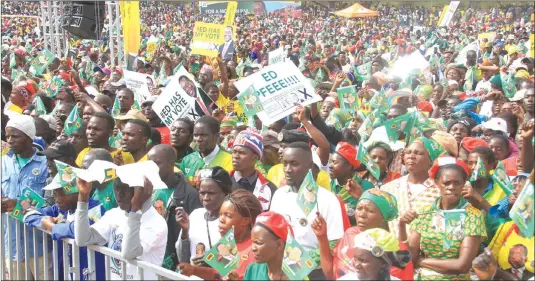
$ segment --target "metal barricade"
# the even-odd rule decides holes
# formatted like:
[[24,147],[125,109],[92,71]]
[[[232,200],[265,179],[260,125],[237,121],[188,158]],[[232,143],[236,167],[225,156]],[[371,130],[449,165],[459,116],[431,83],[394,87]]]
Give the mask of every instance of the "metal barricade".
[[[0,264],[2,272],[1,279],[5,280],[7,273],[10,280],[32,280],[32,272],[38,273],[42,265],[44,272],[42,279],[38,276],[34,276],[34,280],[59,280],[59,264],[58,247],[62,247],[63,251],[63,274],[64,280],[96,280],[96,269],[95,254],[100,253],[104,256],[105,262],[106,280],[110,280],[110,258],[121,261],[122,274],[123,280],[126,280],[126,264],[136,266],[138,277],[136,280],[144,280],[144,272],[149,271],[155,274],[160,280],[164,279],[175,280],[201,280],[198,278],[191,278],[139,259],[129,260],[123,259],[120,252],[105,247],[94,245],[87,246],[87,251],[88,267],[80,275],[80,249],[76,244],[74,239],[63,239],[59,241],[52,240],[51,236],[49,231],[39,228],[35,228],[27,226],[14,218],[6,214],[2,214],[0,221],[0,235],[4,241],[7,233],[8,243],[7,249],[4,243],[1,244],[0,250],[2,257]],[[38,257],[34,258],[32,263],[28,262],[24,263],[25,276],[23,276],[23,270],[22,261],[14,261],[11,259],[12,255],[12,238],[15,234],[15,242],[17,249],[21,249],[21,242],[25,255],[26,261],[30,261],[30,251],[29,240],[26,235],[32,232],[33,250],[33,254],[38,253],[38,233],[42,233],[43,261],[41,266]],[[13,234],[9,225],[14,222],[15,224],[15,233]],[[20,236],[20,231],[24,231],[24,241],[22,242]],[[49,249],[49,243],[52,243],[52,250]],[[69,256],[70,251],[72,259],[72,265]],[[49,270],[51,266],[52,276],[50,276]],[[4,227],[4,223],[8,226],[6,230]]]

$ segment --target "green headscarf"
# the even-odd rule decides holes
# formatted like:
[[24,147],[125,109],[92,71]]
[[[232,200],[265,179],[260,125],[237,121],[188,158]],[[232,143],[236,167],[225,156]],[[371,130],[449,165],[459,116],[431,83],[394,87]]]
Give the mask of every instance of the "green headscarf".
[[414,140],[413,143],[416,142],[423,144],[423,145],[429,154],[430,158],[432,162],[440,156],[445,154],[447,153],[445,149],[437,142],[435,140],[424,137],[420,137],[420,138]]
[[385,221],[390,221],[397,217],[398,215],[397,201],[395,197],[389,193],[381,190],[377,188],[373,188],[364,192],[360,198],[357,204],[364,200],[368,200],[374,203],[379,209],[384,217]]

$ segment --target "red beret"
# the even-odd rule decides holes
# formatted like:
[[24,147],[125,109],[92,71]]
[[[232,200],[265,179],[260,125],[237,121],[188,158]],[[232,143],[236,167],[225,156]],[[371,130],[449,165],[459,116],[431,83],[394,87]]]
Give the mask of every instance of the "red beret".
[[433,108],[431,104],[432,103],[430,103],[426,101],[420,101],[419,103],[418,101],[417,108],[420,110],[426,112],[431,113],[433,112]]
[[452,164],[462,167],[468,177],[469,173],[469,170],[467,165],[463,160],[449,156],[444,155],[439,157],[434,161],[433,165],[429,171],[429,178],[434,179],[437,172],[440,166],[449,165],[447,164]]
[[357,152],[356,148],[348,143],[344,142],[340,142],[337,146],[336,149],[336,153],[337,153],[345,159],[355,168],[359,167],[361,162],[357,160]]
[[290,224],[286,221],[285,217],[280,214],[274,212],[268,211],[269,212],[264,212],[257,216],[256,220],[256,224],[260,225],[270,231],[274,234],[279,238],[286,242],[288,234],[288,230],[293,236],[293,230]]
[[462,139],[461,143],[461,147],[470,152],[477,147],[482,146],[488,147],[489,146],[487,142],[480,138],[468,137],[466,137]]

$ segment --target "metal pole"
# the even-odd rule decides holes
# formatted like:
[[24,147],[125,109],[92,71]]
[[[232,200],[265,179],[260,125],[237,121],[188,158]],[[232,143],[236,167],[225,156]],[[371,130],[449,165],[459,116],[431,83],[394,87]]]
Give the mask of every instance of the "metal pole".
[[[39,272],[39,263],[38,252],[37,237],[37,233],[38,233],[35,227],[32,227],[31,230],[33,231],[31,231],[33,235],[32,239],[33,241],[33,247],[34,265],[34,271],[37,276]],[[38,279],[42,277],[41,276],[39,276],[34,279]],[[44,258],[44,252],[43,254],[43,260]]]
[[114,41],[113,30],[114,26],[113,23],[112,2],[107,1],[106,4],[108,12],[107,11],[108,19],[108,27],[109,41],[108,43],[110,51],[110,59],[113,66],[114,64],[115,53],[114,48]]
[[44,280],[48,280],[51,279],[49,275],[49,262],[50,254],[48,250],[48,235],[42,235],[43,245],[43,253],[44,261],[43,259],[44,275]]
[[16,251],[15,249],[17,260],[16,259],[17,275],[17,279],[19,280],[22,278],[21,273],[21,247],[20,242],[21,244],[20,237],[20,225],[18,221],[19,220],[14,219],[15,225],[15,239]]

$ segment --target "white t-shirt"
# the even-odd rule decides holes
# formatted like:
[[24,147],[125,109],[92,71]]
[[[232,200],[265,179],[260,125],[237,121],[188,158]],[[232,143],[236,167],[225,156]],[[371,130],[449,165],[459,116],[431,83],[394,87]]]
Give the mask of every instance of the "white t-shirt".
[[[137,258],[161,267],[166,249],[168,231],[165,219],[151,206],[141,217],[140,236],[140,241],[143,248],[143,254]],[[117,207],[112,209],[105,213],[99,221],[91,226],[98,231],[100,235],[108,241],[108,247],[112,249],[120,252],[122,248],[122,243],[127,225],[128,216],[126,212]],[[110,275],[112,280],[122,280],[121,261],[111,257],[110,266]],[[140,279],[137,273],[137,267],[127,264],[126,272],[127,276],[126,280]],[[150,280],[157,280],[157,275],[145,269],[144,274],[145,279]]]
[[292,191],[291,186],[285,186],[278,189],[274,194],[270,210],[283,215],[292,227],[296,241],[302,245],[305,249],[310,250],[316,249],[319,247],[317,238],[310,226],[316,217],[316,213],[319,209],[320,214],[323,216],[327,223],[327,233],[329,241],[340,239],[344,235],[343,223],[341,217],[342,213],[340,203],[334,194],[320,187],[317,195],[318,205],[306,216],[296,202],[298,194]]
[[[350,273],[348,274],[347,274],[336,280],[361,280],[357,274],[355,273]],[[399,278],[392,276],[390,276],[390,280],[400,280]]]
[[[196,252],[196,248],[199,243],[204,245],[204,254],[215,244],[220,240],[221,236],[219,232],[219,226],[218,228],[219,221],[218,219],[211,221],[207,221],[205,218],[205,213],[208,211],[204,208],[195,209],[189,216],[190,226],[189,234],[191,259],[197,256]],[[181,237],[181,234],[178,236]],[[210,239],[208,238],[210,235]]]

